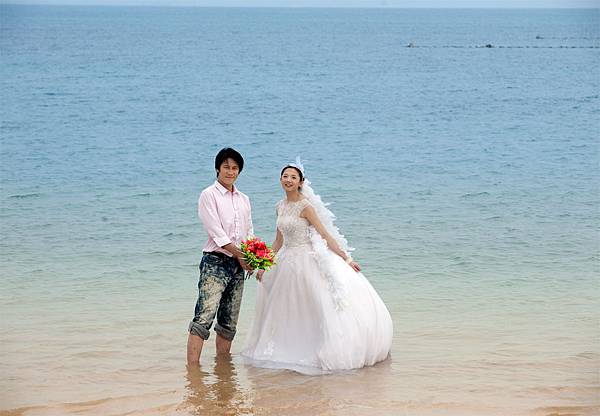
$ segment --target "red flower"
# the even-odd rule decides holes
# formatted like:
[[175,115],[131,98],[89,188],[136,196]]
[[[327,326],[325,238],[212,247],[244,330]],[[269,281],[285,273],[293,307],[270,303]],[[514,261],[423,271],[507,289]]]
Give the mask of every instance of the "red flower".
[[273,266],[274,262],[274,254],[271,248],[263,241],[255,237],[242,241],[242,250],[245,254],[245,258],[249,265],[255,269],[261,269],[265,270]]

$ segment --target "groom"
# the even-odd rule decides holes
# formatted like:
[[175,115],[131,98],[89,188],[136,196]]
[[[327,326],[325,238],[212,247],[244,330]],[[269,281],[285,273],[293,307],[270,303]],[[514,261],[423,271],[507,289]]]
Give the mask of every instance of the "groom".
[[199,294],[193,319],[189,326],[189,332],[187,346],[187,365],[198,365],[204,341],[209,338],[209,331],[216,315],[217,321],[215,326],[217,354],[229,353],[236,330],[244,283],[244,270],[251,270],[244,260],[243,255],[239,247],[242,240],[253,234],[253,226],[251,216],[251,205],[248,197],[237,189],[234,184],[243,168],[244,160],[238,152],[231,148],[223,148],[215,157],[215,168],[217,176],[215,183],[203,190],[198,200],[198,214],[208,235],[208,239],[203,249],[198,286]]

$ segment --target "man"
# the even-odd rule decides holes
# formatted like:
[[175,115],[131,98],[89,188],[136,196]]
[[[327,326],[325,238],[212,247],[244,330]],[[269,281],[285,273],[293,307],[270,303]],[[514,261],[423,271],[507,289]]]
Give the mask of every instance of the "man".
[[230,148],[223,148],[215,157],[215,168],[217,175],[217,181],[202,191],[198,203],[198,214],[208,235],[200,265],[199,294],[195,309],[195,315],[189,326],[187,349],[187,365],[198,365],[204,341],[209,338],[209,331],[216,315],[217,321],[215,326],[217,355],[229,353],[236,330],[244,283],[244,270],[251,270],[244,260],[240,247],[240,242],[253,234],[253,226],[251,216],[251,205],[248,197],[237,189],[234,184],[243,168],[244,160],[238,152]]

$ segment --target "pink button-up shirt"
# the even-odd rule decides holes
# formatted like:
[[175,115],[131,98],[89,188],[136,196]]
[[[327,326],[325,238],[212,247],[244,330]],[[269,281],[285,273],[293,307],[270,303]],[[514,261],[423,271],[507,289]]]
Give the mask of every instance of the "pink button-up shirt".
[[202,191],[198,201],[198,214],[208,235],[208,239],[202,251],[209,252],[220,252],[232,257],[231,253],[221,247],[231,242],[239,248],[241,241],[254,234],[251,214],[251,207],[249,198],[234,186],[232,193],[217,181]]

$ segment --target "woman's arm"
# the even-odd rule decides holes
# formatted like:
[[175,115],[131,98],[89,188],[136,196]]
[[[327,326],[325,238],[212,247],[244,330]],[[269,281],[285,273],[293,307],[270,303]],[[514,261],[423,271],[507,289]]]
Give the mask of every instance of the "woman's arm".
[[283,244],[283,237],[279,229],[277,229],[276,233],[276,237],[272,247],[273,250],[276,254],[282,246]]
[[[272,248],[275,253],[279,251],[283,244],[283,237],[279,229],[277,229],[276,234],[275,240],[273,243]],[[260,270],[257,273],[256,278],[260,283],[265,272],[265,270]]]
[[357,272],[361,270],[360,266],[355,262],[352,259],[347,253],[340,248],[336,240],[332,238],[320,221],[316,213],[316,212],[312,206],[308,206],[302,211],[300,216],[307,219],[311,225],[313,225],[316,230],[327,243],[328,248],[330,249],[339,256],[343,259]]

